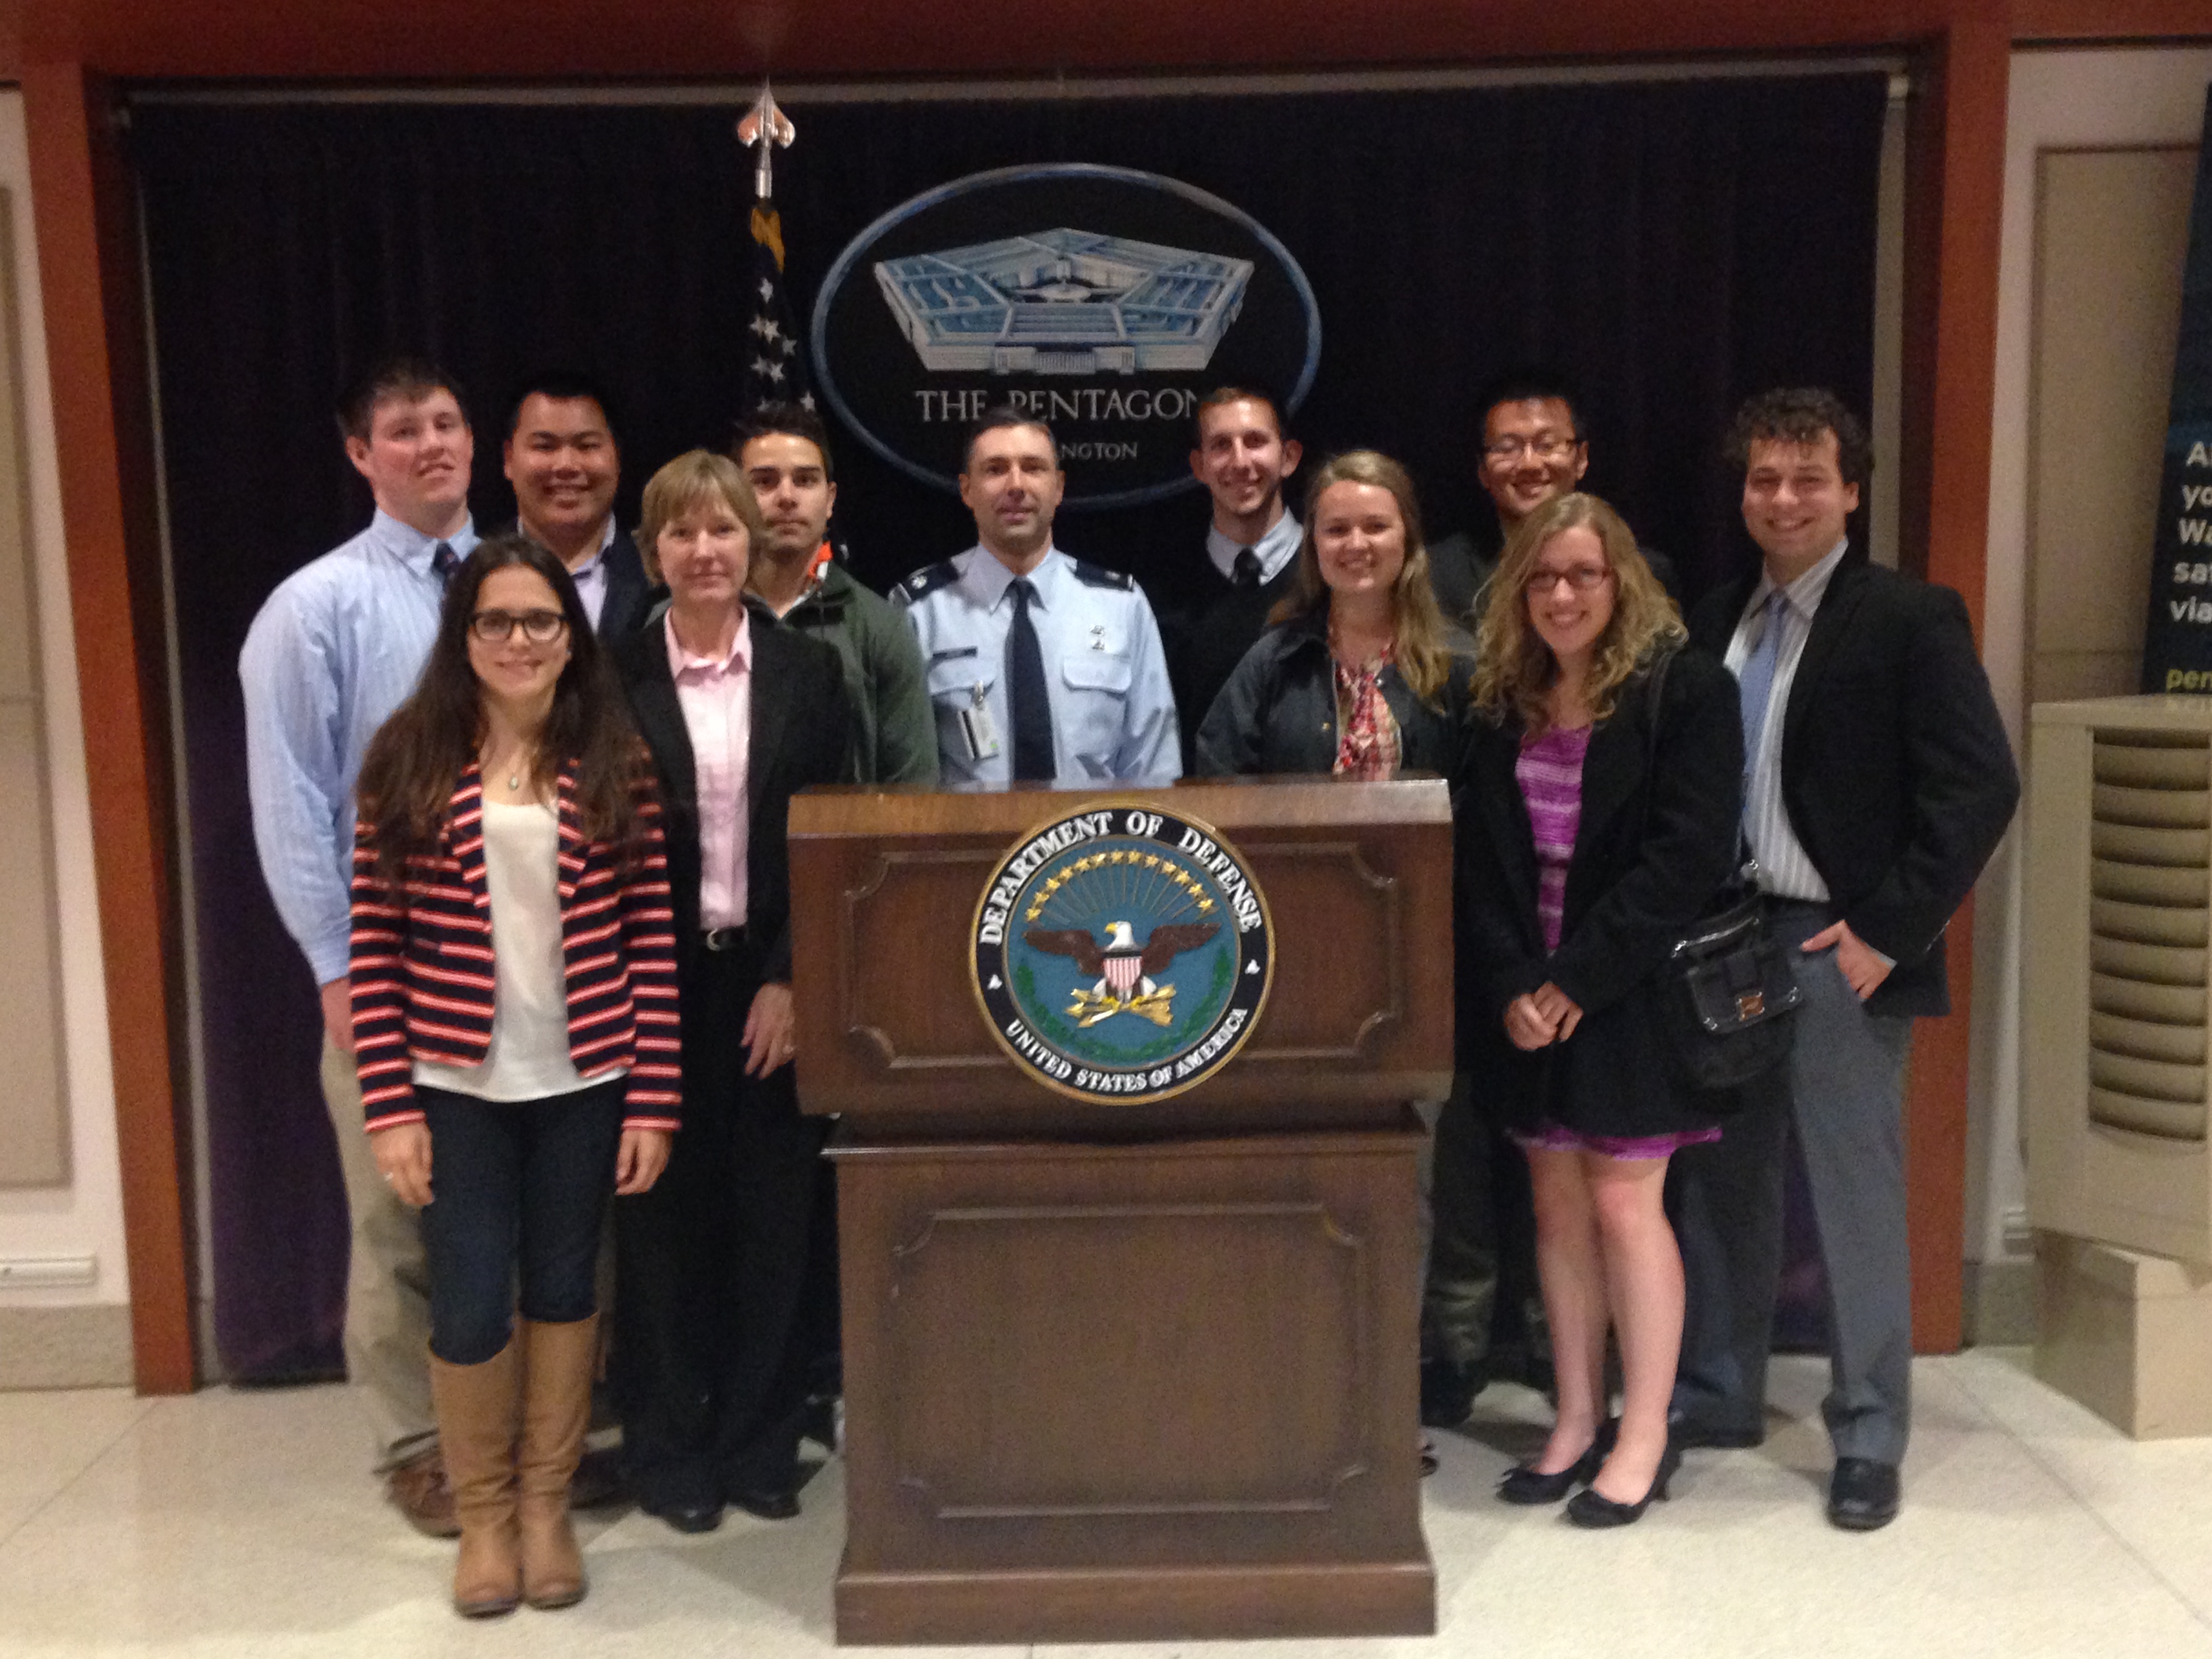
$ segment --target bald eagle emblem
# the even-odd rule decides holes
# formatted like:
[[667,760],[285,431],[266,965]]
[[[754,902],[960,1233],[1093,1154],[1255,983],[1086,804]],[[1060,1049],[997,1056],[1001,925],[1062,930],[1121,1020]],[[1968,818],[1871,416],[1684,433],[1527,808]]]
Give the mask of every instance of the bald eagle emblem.
[[1170,810],[1168,801],[1085,799],[1029,830],[996,860],[978,897],[969,950],[969,980],[987,1028],[1018,1070],[1047,1089],[1102,1105],[1159,1100],[1197,1086],[1231,1060],[1261,1020],[1274,965],[1272,921],[1249,864],[1215,828]]
[[1170,1024],[1175,987],[1154,979],[1179,954],[1209,943],[1219,931],[1218,923],[1163,924],[1153,927],[1144,945],[1137,944],[1131,922],[1116,920],[1107,923],[1108,938],[1102,946],[1087,929],[1027,930],[1024,939],[1034,950],[1073,958],[1080,972],[1096,978],[1091,988],[1075,988],[1066,1013],[1086,1029],[1121,1013],[1135,1014],[1163,1028]]

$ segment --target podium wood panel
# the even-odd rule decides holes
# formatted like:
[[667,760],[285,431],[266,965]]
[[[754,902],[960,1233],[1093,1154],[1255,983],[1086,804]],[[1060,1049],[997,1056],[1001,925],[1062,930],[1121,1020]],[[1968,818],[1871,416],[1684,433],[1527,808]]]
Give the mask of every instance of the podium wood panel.
[[[810,790],[794,799],[790,823],[794,938],[805,943],[795,963],[802,1099],[808,1111],[841,1114],[871,1128],[892,1114],[907,1130],[966,1131],[1005,1109],[1019,1109],[1036,1133],[1171,1133],[1194,1125],[1286,1127],[1351,1121],[1388,1122],[1401,1103],[1449,1091],[1452,1037],[1450,815],[1446,787],[1436,779],[1354,784],[1307,780],[1226,781],[1097,794],[1036,788],[965,793]],[[1268,902],[1275,934],[1276,975],[1267,1006],[1235,1062],[1188,1093],[1161,1103],[1045,1102],[994,1042],[971,987],[968,932],[990,871],[1018,836],[1042,822],[1107,799],[1154,805],[1215,826],[1247,857]]]
[[1419,1258],[1413,1200],[1418,1126],[1393,1130],[1105,1146],[839,1141],[838,1164],[846,1330],[848,1540],[837,1586],[838,1638],[845,1643],[980,1642],[1425,1632],[1433,1629],[1433,1578],[1419,1528],[1416,1358]]
[[[1434,1629],[1434,1577],[1419,1524],[1417,1126],[1405,1103],[1448,1089],[1452,1051],[1451,826],[1445,787],[1433,779],[1357,785],[1304,777],[1127,790],[809,791],[793,799],[790,832],[801,1103],[843,1118],[836,1139],[844,1331],[848,1541],[835,1592],[841,1643],[986,1643],[1429,1633]],[[994,1040],[972,981],[970,939],[988,878],[1007,853],[1046,823],[1120,803],[1162,810],[1216,830],[1241,853],[1269,908],[1275,969],[1267,1004],[1236,1056],[1186,1093],[1153,1103],[1069,1098],[1018,1071]]]

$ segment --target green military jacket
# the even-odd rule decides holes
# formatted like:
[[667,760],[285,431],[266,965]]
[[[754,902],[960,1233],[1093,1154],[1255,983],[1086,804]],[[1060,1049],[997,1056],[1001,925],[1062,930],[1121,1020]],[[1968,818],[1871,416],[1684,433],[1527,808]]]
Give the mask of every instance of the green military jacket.
[[853,769],[861,783],[918,782],[933,785],[939,780],[935,721],[918,645],[904,618],[890,603],[857,581],[842,564],[833,559],[824,566],[819,583],[781,618],[784,623],[834,647],[841,659],[852,714]]

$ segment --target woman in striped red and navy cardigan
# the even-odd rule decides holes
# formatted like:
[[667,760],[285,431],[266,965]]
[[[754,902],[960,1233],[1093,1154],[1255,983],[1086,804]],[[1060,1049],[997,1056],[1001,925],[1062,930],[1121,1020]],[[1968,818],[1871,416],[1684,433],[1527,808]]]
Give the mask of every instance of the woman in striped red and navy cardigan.
[[607,1198],[649,1189],[665,1165],[682,1097],[673,925],[656,788],[648,759],[565,568],[533,543],[507,537],[483,542],[452,577],[437,640],[418,688],[370,744],[359,783],[350,979],[359,1071],[377,1164],[404,1202],[421,1207],[431,1284],[431,1379],[441,1443],[462,1530],[454,1605],[469,1615],[572,1604],[584,1594],[582,1565],[568,1518],[568,1491],[586,1433],[596,1339],[593,1269]]

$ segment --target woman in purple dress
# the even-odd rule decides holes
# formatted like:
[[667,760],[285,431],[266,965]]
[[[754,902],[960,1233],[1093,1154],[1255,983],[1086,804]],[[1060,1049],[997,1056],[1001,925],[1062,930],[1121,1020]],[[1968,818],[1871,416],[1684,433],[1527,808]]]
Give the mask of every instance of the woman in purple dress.
[[[1500,1496],[1519,1504],[1553,1503],[1582,1485],[1569,1516],[1586,1527],[1627,1524],[1666,1489],[1678,1460],[1666,1426],[1684,1316],[1681,1260],[1661,1200],[1668,1158],[1679,1146],[1717,1137],[1716,1100],[1681,1083],[1670,1062],[1656,977],[1673,942],[1706,908],[1735,861],[1742,743],[1734,681],[1716,660],[1684,651],[1682,623],[1617,514],[1596,497],[1574,492],[1525,518],[1504,551],[1480,621],[1474,720],[1461,792],[1459,1027],[1465,1065],[1486,1076],[1529,1162],[1535,1202],[1539,1272],[1553,1342],[1559,1410],[1543,1453],[1505,1476]],[[1604,1371],[1608,1327],[1617,1334],[1625,1388],[1619,1424],[1607,1421]]]

